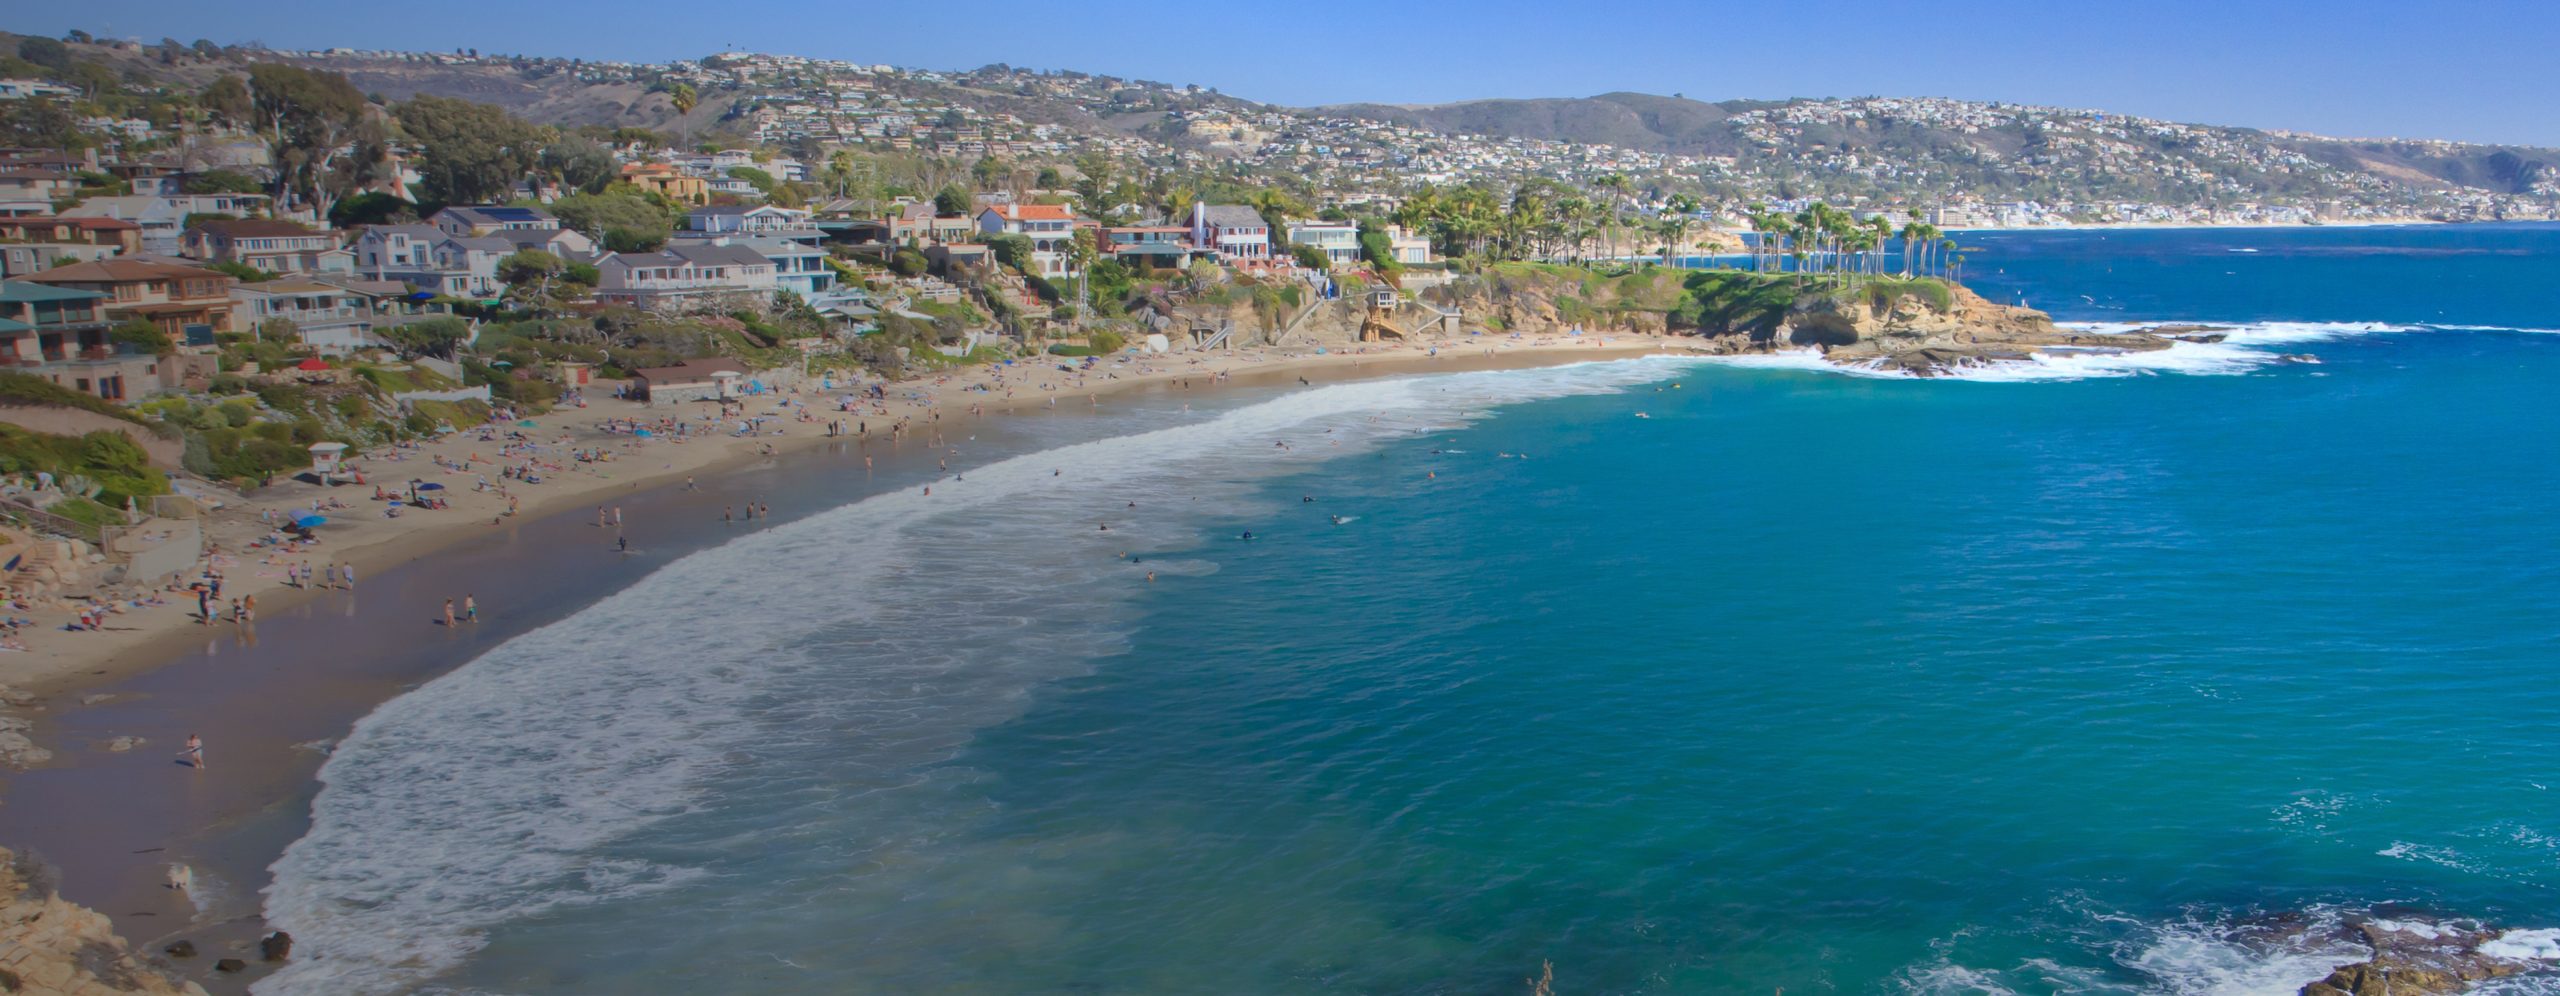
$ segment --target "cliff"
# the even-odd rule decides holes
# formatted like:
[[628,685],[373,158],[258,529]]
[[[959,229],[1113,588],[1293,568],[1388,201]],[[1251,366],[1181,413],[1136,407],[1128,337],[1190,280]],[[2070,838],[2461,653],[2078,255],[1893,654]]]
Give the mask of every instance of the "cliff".
[[127,943],[115,934],[106,916],[65,901],[55,894],[35,864],[0,848],[0,992],[38,996],[179,996],[204,996],[205,991],[195,983],[183,981],[129,953]]

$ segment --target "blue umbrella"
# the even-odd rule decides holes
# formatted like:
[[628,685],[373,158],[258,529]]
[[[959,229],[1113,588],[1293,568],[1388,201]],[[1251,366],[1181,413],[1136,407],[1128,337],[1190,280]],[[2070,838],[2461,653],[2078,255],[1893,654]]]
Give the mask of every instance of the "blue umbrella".
[[439,483],[430,482],[418,485],[416,490],[425,491],[443,490],[445,486]]
[[655,435],[652,430],[643,428],[635,431],[635,436],[642,438],[651,438]]
[[327,519],[323,516],[312,514],[297,516],[293,521],[294,525],[305,528],[314,527],[325,523]]

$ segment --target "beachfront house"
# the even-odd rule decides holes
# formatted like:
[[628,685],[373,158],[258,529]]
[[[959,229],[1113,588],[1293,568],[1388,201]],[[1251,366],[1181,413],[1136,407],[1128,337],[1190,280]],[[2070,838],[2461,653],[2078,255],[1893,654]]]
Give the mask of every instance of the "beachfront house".
[[29,281],[55,287],[95,292],[105,296],[101,306],[110,325],[134,320],[151,323],[180,343],[209,344],[213,334],[235,330],[235,304],[228,291],[236,281],[227,274],[201,268],[134,259],[115,258],[48,269],[25,278]]
[[1357,223],[1315,220],[1290,222],[1286,229],[1287,240],[1294,245],[1305,245],[1322,252],[1331,265],[1340,266],[1355,263],[1360,259],[1359,231]]
[[671,242],[666,249],[651,253],[607,253],[596,262],[600,278],[595,297],[599,302],[631,304],[647,308],[668,307],[699,299],[728,294],[769,295],[777,287],[774,262],[752,249],[720,239],[707,242]]
[[995,204],[983,208],[976,217],[978,231],[984,236],[1019,235],[1030,241],[1033,250],[1030,272],[1045,278],[1064,278],[1072,273],[1070,253],[1076,220],[1072,210],[1061,205],[1015,204]]
[[264,336],[280,324],[290,326],[295,340],[327,356],[383,345],[373,334],[376,315],[372,297],[338,284],[299,277],[286,277],[274,280],[234,285],[232,295],[241,306],[241,320]]
[[494,298],[504,288],[496,273],[498,261],[517,250],[514,243],[499,237],[455,237],[429,224],[377,225],[365,229],[354,245],[356,274],[366,279],[403,282],[431,294],[478,299]]
[[165,388],[162,359],[109,338],[110,323],[104,309],[107,295],[94,291],[22,281],[0,281],[0,368],[37,375],[63,387],[111,401],[123,401]]
[[1193,245],[1214,251],[1221,259],[1229,262],[1268,259],[1271,255],[1270,227],[1252,207],[1237,205],[1214,205],[1197,202],[1193,207],[1190,225]]

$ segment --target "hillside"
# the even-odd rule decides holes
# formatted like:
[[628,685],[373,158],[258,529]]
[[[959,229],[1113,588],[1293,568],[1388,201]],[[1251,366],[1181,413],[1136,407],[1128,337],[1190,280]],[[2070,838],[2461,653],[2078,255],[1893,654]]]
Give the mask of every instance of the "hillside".
[[[2003,183],[1995,166],[2021,160],[2103,179],[2110,153],[2188,161],[2225,176],[2238,164],[2255,185],[2283,192],[2327,193],[2316,180],[2275,176],[2261,166],[2291,154],[2328,169],[2380,181],[2526,195],[2554,183],[2560,149],[2424,141],[2371,141],[2269,133],[2250,129],[2151,121],[2100,112],[1943,100],[1880,98],[1705,102],[1683,98],[1621,92],[1581,98],[1479,100],[1424,106],[1352,104],[1315,108],[1315,113],[1389,122],[1441,132],[1610,146],[1653,152],[1706,156],[1760,154],[1804,163],[1846,153],[1918,167],[1945,166],[1943,182],[1993,193],[2033,193],[2027,185]],[[2127,190],[2124,196],[2151,196],[2166,190]]]
[[1381,121],[1440,132],[1606,145],[1652,151],[1730,156],[1742,147],[1735,131],[1725,125],[1734,115],[1786,104],[1782,101],[1737,100],[1712,103],[1683,98],[1621,92],[1584,98],[1492,99],[1433,105],[1344,104],[1312,108],[1313,113]]

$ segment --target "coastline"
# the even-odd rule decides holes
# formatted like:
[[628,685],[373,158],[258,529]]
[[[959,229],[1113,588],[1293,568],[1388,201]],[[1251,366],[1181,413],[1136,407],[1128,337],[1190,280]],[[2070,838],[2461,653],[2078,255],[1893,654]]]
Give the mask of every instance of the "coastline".
[[[259,623],[243,627],[171,623],[110,633],[114,649],[18,684],[38,694],[34,738],[57,753],[54,761],[0,782],[0,840],[38,852],[59,868],[65,896],[109,914],[142,951],[183,936],[209,952],[249,948],[261,932],[260,897],[271,862],[302,831],[327,745],[377,705],[470,660],[497,642],[572,614],[677,556],[721,542],[739,527],[718,522],[716,504],[753,500],[831,475],[861,479],[855,488],[826,492],[834,504],[940,477],[941,431],[968,436],[972,464],[1026,444],[1015,429],[1053,423],[1000,417],[1037,414],[1065,420],[1102,410],[1102,396],[1213,397],[1286,388],[1302,377],[1332,381],[1623,359],[1667,351],[1675,338],[1618,335],[1417,344],[1347,352],[1238,354],[1188,362],[1179,353],[1116,378],[1006,399],[978,393],[990,371],[936,379],[925,396],[892,410],[924,427],[898,436],[834,437],[794,421],[782,436],[699,439],[679,458],[625,474],[567,478],[569,485],[527,499],[522,514],[493,529],[478,510],[328,548],[319,557],[358,564],[361,594],[264,586]],[[630,558],[611,556],[588,508],[600,503],[626,508],[649,537]],[[411,628],[436,613],[436,599],[476,590],[492,625],[455,631]],[[206,735],[211,763],[201,774],[175,764],[168,752],[193,731]],[[259,975],[208,976],[209,956],[177,967],[216,992],[244,990]],[[166,863],[187,863],[204,884],[192,902],[163,886]],[[600,406],[546,416],[538,432],[630,413]],[[1089,405],[1050,405],[1056,393],[1087,393]],[[777,509],[784,522],[834,505]],[[118,735],[146,738],[126,752],[106,746]],[[979,399],[985,414],[972,416],[963,402]],[[174,621],[185,610],[154,609]]]

